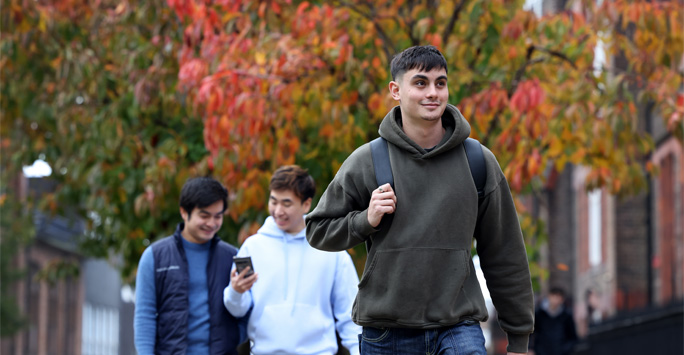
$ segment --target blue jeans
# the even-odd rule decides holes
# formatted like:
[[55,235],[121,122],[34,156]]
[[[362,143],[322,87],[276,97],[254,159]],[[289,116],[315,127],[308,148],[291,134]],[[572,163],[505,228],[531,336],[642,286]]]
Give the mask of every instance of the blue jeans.
[[362,333],[359,338],[360,355],[397,355],[404,354],[408,355],[419,354],[461,355],[470,354],[486,355],[485,340],[479,322],[473,321],[465,321],[453,326],[434,329],[378,328],[370,327],[363,327]]

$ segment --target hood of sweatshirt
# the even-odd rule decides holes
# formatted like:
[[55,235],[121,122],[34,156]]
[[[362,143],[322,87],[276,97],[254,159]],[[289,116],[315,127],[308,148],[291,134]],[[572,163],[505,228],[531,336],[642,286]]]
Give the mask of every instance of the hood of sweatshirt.
[[446,131],[442,140],[434,149],[429,152],[424,149],[412,140],[404,133],[400,107],[396,106],[387,114],[381,123],[379,129],[379,134],[389,142],[408,152],[415,158],[427,159],[441,154],[448,151],[461,144],[470,134],[470,126],[467,121],[457,108],[451,104],[447,104],[444,114],[442,116],[442,124]]
[[[305,228],[295,235],[286,233],[278,227],[273,217],[269,216],[265,221],[261,228],[258,230],[257,234],[263,235],[268,237],[280,239],[286,238],[293,239],[298,239],[305,238],[306,231]],[[284,242],[288,242],[285,239]]]

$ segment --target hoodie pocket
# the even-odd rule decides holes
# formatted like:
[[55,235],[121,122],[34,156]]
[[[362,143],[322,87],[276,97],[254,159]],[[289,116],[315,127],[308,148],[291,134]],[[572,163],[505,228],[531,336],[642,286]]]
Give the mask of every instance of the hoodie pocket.
[[404,249],[381,250],[376,253],[369,267],[365,272],[359,284],[358,305],[358,315],[360,321],[390,321],[406,325],[415,325],[447,322],[458,318],[459,306],[456,301],[461,291],[465,280],[470,274],[470,250],[443,248],[402,248]]
[[284,304],[266,305],[257,323],[253,323],[250,330],[252,334],[249,338],[256,339],[255,352],[263,354],[282,353],[289,349],[289,353],[304,354],[311,354],[318,353],[335,342],[334,322],[332,318],[321,313],[320,308],[310,305],[297,303],[295,304]]

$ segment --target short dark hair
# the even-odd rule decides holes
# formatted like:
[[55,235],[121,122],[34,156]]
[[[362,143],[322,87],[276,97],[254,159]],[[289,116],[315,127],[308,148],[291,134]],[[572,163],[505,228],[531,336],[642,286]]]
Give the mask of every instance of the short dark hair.
[[420,71],[430,71],[435,68],[447,70],[447,63],[445,58],[442,54],[436,47],[429,45],[425,46],[415,46],[408,48],[394,56],[391,62],[391,70],[392,80],[395,80],[406,72],[413,69],[417,69]]
[[315,193],[315,182],[307,170],[295,165],[290,165],[286,166],[283,166],[275,171],[271,179],[269,187],[271,191],[289,190],[293,191],[296,196],[300,198],[302,202],[314,197]]
[[221,183],[214,179],[209,177],[198,177],[196,178],[192,178],[186,181],[182,188],[180,198],[180,207],[184,209],[190,216],[195,207],[203,208],[209,206],[218,201],[223,201],[223,212],[228,208],[228,191]]
[[561,296],[563,298],[565,298],[565,291],[560,287],[552,287],[549,292],[549,294],[553,294]]

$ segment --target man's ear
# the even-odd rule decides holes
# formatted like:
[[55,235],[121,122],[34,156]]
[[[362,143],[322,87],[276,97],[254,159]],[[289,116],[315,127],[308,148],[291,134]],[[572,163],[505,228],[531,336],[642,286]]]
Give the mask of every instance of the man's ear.
[[188,215],[187,211],[182,207],[179,208],[181,216],[184,221],[187,221],[189,218],[189,213]]
[[399,84],[395,81],[391,81],[389,84],[389,90],[393,99],[399,101],[400,101],[399,88]]
[[302,202],[302,204],[305,210],[305,213],[311,212],[310,211],[312,203],[312,198],[308,198],[306,201]]

